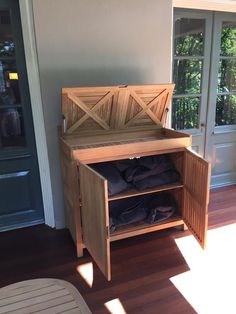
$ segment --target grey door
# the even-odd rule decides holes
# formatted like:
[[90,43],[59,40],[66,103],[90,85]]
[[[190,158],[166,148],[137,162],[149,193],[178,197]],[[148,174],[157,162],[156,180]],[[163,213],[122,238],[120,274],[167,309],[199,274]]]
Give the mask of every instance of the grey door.
[[180,10],[175,10],[174,33],[174,51],[173,80],[176,84],[176,88],[173,101],[172,118],[172,126],[177,129],[183,130],[193,135],[193,147],[198,153],[206,158],[211,162],[212,168],[211,186],[219,186],[236,183],[236,137],[236,15],[232,14],[209,12],[210,11]]
[[211,41],[212,25],[212,14],[207,12],[200,12],[189,10],[184,11],[176,10],[174,17],[174,48],[173,81],[176,85],[174,93],[172,111],[172,124],[173,128],[183,130],[192,135],[193,141],[193,149],[204,157],[205,144],[207,107],[208,95],[208,87],[210,64],[211,44],[208,42]]
[[206,148],[205,152],[206,156],[212,162],[212,171],[211,186],[218,186],[236,183],[236,14],[222,13],[215,13],[214,18],[212,46],[211,67],[211,72],[209,87],[209,97],[207,123],[207,133],[205,146]]
[[0,231],[26,226],[43,222],[43,212],[41,191],[36,151],[30,100],[26,70],[22,36],[18,1],[14,0],[0,0]]

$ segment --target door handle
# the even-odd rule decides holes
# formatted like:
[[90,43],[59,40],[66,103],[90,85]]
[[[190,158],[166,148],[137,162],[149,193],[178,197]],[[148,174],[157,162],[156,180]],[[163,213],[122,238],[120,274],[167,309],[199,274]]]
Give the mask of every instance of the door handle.
[[200,123],[201,132],[203,132],[203,130],[205,127],[205,123],[203,122]]

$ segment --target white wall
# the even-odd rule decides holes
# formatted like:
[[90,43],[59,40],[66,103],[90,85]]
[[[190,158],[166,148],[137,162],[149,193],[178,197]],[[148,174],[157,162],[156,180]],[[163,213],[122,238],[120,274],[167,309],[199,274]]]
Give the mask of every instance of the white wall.
[[165,83],[171,81],[172,33],[172,0],[166,0],[39,0],[33,0],[36,39],[44,115],[48,150],[52,182],[54,209],[56,214],[56,227],[63,227],[63,206],[57,136],[57,127],[60,122],[61,115],[60,102],[61,87],[90,85],[119,84]]

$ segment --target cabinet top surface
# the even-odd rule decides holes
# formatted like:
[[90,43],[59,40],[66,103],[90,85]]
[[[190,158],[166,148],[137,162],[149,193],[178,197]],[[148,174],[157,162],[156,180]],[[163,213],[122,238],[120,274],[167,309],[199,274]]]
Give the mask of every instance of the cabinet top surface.
[[161,128],[165,125],[174,88],[174,84],[158,84],[154,85],[124,86],[83,87],[73,88],[62,88],[62,103],[63,129],[66,134],[88,134],[95,135],[98,133],[107,133],[120,130],[128,132],[134,130]]
[[79,135],[75,134],[67,135],[69,134],[63,134],[62,137],[63,141],[73,150],[94,149],[92,148],[105,147],[120,146],[128,145],[131,147],[132,144],[139,145],[147,143],[156,143],[155,145],[158,147],[161,141],[169,140],[168,142],[177,140],[178,145],[184,147],[191,145],[191,135],[169,129],[163,128],[156,128],[148,131],[147,129],[133,131],[133,130],[128,132],[125,130],[106,132],[102,132],[95,134],[83,134],[83,133]]

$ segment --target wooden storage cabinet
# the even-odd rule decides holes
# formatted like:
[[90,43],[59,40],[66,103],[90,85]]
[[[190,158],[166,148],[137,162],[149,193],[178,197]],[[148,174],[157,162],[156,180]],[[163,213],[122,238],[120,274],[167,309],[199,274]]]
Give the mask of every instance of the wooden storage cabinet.
[[[170,95],[173,90],[173,84],[167,85],[133,86],[63,89],[62,111],[66,119],[67,127],[60,139],[62,172],[65,204],[66,225],[70,230],[77,247],[77,255],[81,257],[85,246],[97,264],[108,280],[111,280],[110,257],[110,242],[141,234],[175,226],[186,224],[202,247],[205,247],[208,218],[207,209],[208,205],[210,169],[209,163],[194,153],[188,148],[191,144],[191,136],[164,128],[161,124],[170,100]],[[144,156],[156,155],[168,154],[180,174],[179,182],[141,191],[133,189],[108,197],[108,182],[104,177],[91,168],[90,164]],[[162,193],[167,191],[173,195],[178,205],[178,213],[166,220],[152,225],[145,223],[137,223],[119,227],[114,233],[110,234],[109,229],[109,203],[119,199],[124,199],[150,193]],[[96,111],[104,106],[108,106],[106,111]],[[146,117],[146,113],[152,109],[152,113]],[[105,129],[101,131],[101,124]],[[85,121],[89,124],[84,126]],[[87,130],[93,128],[92,132]],[[112,92],[112,96],[108,97]],[[101,121],[105,121],[104,125]]]

